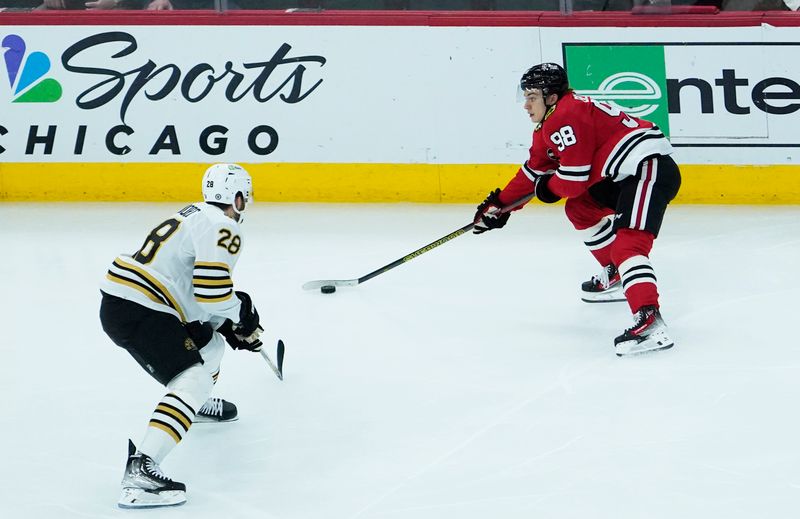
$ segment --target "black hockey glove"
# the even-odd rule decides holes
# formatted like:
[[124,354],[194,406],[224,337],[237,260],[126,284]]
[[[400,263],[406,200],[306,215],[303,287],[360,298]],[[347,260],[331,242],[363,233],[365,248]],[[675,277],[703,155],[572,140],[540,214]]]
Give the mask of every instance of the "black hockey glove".
[[549,204],[557,202],[562,199],[548,188],[548,183],[552,175],[544,175],[538,177],[535,182],[535,195],[541,202]]
[[233,325],[234,332],[240,336],[247,337],[253,334],[259,326],[259,317],[258,313],[253,305],[251,297],[246,292],[236,291],[235,294],[241,300],[241,305],[239,315],[239,322]]
[[203,323],[199,321],[194,321],[183,324],[189,337],[194,343],[198,349],[201,349],[209,343],[214,333],[214,329],[210,323]]
[[499,197],[501,190],[497,188],[489,194],[483,202],[477,207],[477,211],[474,218],[475,225],[472,232],[475,234],[480,234],[489,230],[502,228],[507,222],[510,217],[510,212],[500,213],[503,205],[500,201]]
[[240,335],[234,331],[233,323],[230,319],[226,319],[222,325],[217,330],[224,337],[229,346],[235,350],[246,350],[256,352],[260,350],[263,344],[260,340],[259,337],[263,330],[259,325],[256,329],[250,336],[244,336]]

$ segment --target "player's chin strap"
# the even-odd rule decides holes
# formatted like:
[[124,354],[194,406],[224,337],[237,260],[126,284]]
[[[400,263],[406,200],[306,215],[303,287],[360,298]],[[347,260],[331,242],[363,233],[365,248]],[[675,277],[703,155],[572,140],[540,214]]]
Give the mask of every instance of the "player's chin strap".
[[538,131],[541,127],[546,119],[554,112],[558,101],[555,101],[557,102],[551,105],[545,105],[547,109],[545,114],[541,121],[537,124],[534,131]]

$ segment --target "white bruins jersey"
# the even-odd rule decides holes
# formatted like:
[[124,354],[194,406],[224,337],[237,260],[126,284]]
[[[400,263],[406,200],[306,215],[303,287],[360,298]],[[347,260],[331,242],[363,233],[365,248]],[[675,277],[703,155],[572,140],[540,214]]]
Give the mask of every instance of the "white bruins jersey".
[[196,203],[186,207],[154,228],[147,237],[141,248],[132,255],[122,254],[114,260],[101,285],[101,290],[108,294],[138,303],[154,310],[173,314],[183,322],[198,321],[211,321],[218,326],[226,317],[238,323],[241,303],[234,293],[231,275],[239,257],[242,244],[239,224],[217,207],[206,203]]

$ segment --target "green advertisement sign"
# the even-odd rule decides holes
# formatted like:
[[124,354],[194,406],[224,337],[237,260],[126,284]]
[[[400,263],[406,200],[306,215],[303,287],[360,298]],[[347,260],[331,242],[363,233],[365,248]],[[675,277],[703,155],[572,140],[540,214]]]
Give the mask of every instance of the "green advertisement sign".
[[647,119],[658,125],[666,135],[670,134],[667,98],[667,85],[664,47],[659,45],[603,45],[564,43],[565,64],[571,87],[579,94],[588,96],[623,110],[631,116]]

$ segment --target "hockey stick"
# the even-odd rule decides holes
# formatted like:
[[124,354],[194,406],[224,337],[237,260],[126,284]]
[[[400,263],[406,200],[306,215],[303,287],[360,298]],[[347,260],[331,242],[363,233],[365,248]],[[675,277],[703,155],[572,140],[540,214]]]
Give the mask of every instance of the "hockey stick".
[[259,349],[259,352],[275,374],[279,380],[283,380],[283,375],[282,370],[284,355],[285,346],[282,340],[278,340],[277,347],[277,366],[275,366],[268,355],[263,348]]
[[[358,285],[367,281],[415,258],[466,233],[475,227],[476,222],[472,222],[462,227],[439,239],[384,266],[357,279],[339,280],[316,280],[307,282],[301,286],[305,290],[312,290],[327,286],[340,287],[349,287]],[[500,214],[507,213],[531,200],[536,194],[531,193],[500,209]]]

